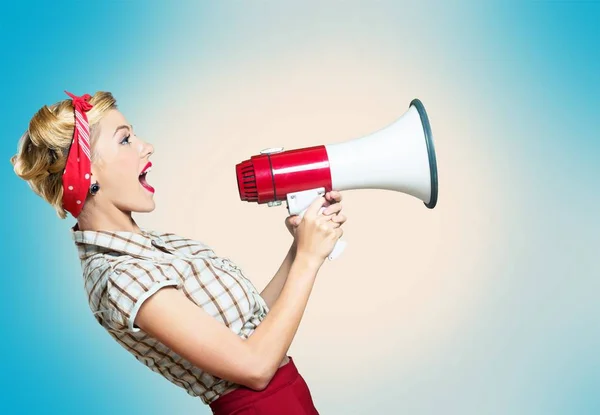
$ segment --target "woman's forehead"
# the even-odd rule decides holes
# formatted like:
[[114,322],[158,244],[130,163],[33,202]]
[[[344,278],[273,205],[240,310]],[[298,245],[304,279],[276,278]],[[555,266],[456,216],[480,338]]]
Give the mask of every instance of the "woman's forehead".
[[101,141],[107,141],[115,137],[119,131],[124,129],[126,132],[132,128],[128,122],[123,114],[117,110],[109,110],[102,118],[98,123],[99,127],[99,137]]
[[111,132],[111,136],[114,131],[119,125],[128,125],[127,121],[125,117],[119,110],[115,109],[111,109],[103,116],[99,122],[102,130]]

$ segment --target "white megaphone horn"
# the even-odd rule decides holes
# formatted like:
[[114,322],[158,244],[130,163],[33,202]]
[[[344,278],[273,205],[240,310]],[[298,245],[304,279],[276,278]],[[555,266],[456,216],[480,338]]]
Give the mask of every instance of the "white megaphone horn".
[[[419,199],[431,210],[436,206],[438,194],[438,178],[436,157],[431,129],[426,111],[420,100],[414,99],[405,113],[394,123],[372,134],[340,143],[316,146],[285,151],[281,148],[269,148],[236,165],[237,183],[241,200],[277,206],[286,201],[290,215],[303,215],[310,204],[318,197],[332,190],[374,189],[391,190],[411,195]],[[345,242],[339,239],[328,259],[334,259],[344,250]]]

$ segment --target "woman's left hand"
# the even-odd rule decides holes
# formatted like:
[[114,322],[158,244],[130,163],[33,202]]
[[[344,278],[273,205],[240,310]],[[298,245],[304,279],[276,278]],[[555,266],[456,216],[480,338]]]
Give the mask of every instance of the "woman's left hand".
[[[340,226],[344,224],[347,218],[341,214],[341,208],[342,194],[338,191],[332,191],[325,194],[326,201],[324,205],[327,208],[323,211],[323,215],[331,215],[331,220],[340,224]],[[292,236],[295,236],[295,231],[297,227],[300,223],[301,219],[299,215],[291,215],[286,218],[285,223],[288,230]],[[336,206],[330,208],[330,206],[335,204]]]

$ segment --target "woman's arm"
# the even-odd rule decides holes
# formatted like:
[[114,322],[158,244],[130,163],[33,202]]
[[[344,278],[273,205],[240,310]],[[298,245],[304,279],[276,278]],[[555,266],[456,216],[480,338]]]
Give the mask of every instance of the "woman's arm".
[[270,309],[278,298],[284,286],[286,281],[296,254],[296,245],[294,240],[285,258],[274,276],[261,293],[262,298],[264,299]]
[[318,271],[322,262],[308,256],[299,255],[293,262],[284,285],[278,298],[265,318],[247,340],[242,339],[187,298],[183,292],[171,287],[162,288],[143,303],[136,317],[135,324],[151,336],[157,339],[196,366],[215,376],[258,390],[265,389],[288,350],[301,320]]
[[[296,247],[295,238],[285,258],[274,276],[260,294],[270,309],[275,302],[284,286],[290,270],[291,265],[295,259]],[[342,225],[346,220],[345,216],[341,215],[341,202],[343,197],[340,191],[332,191],[325,194],[326,201],[325,205],[324,215],[337,214],[332,220]],[[294,235],[294,224],[289,220],[293,217],[288,217],[286,221],[286,225],[291,234]],[[334,208],[328,208],[333,204]]]
[[136,315],[134,323],[147,333],[196,366],[213,375],[259,390],[267,386],[286,354],[296,333],[307,304],[317,273],[327,256],[343,233],[340,223],[318,213],[325,199],[319,197],[307,210],[295,233],[297,252],[281,291],[267,315],[247,340],[242,339],[187,298],[183,292],[171,287],[163,288],[144,301]]

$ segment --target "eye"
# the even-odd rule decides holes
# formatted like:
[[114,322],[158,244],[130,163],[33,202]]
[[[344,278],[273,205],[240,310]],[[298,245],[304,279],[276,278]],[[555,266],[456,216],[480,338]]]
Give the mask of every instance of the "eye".
[[122,144],[130,144],[129,140],[130,136],[131,135],[128,135],[123,138],[123,140],[119,143]]

